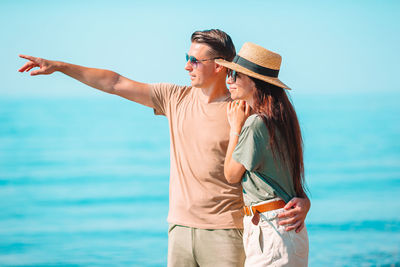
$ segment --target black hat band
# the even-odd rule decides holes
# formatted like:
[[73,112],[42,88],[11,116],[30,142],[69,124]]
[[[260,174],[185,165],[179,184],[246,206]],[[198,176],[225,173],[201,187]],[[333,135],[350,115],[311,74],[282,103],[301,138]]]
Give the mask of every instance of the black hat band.
[[247,59],[244,58],[237,55],[236,55],[233,60],[232,62],[237,64],[258,74],[271,77],[277,78],[279,73],[279,70],[270,69],[259,65],[247,60]]

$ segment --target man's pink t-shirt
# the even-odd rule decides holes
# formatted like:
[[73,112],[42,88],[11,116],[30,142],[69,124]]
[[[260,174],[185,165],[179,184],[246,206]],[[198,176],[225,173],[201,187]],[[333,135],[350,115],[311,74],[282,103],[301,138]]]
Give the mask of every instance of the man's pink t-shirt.
[[170,160],[171,164],[170,171],[169,208],[168,223],[206,229],[220,229],[243,228],[242,220],[243,216],[242,210],[243,204],[241,183],[229,184],[224,176],[224,160],[228,144],[230,127],[226,115],[227,103],[232,100],[228,97],[220,102],[206,103],[205,98],[200,88],[161,83],[151,85],[151,96],[156,115],[163,115],[168,118],[170,131]]

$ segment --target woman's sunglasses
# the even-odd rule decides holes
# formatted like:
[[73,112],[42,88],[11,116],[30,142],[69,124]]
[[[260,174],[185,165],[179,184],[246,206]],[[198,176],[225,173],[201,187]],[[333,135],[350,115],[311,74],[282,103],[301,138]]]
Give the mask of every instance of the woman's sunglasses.
[[230,77],[234,83],[235,81],[236,83],[236,79],[238,75],[238,74],[235,70],[229,69],[228,70],[227,74],[229,79]]

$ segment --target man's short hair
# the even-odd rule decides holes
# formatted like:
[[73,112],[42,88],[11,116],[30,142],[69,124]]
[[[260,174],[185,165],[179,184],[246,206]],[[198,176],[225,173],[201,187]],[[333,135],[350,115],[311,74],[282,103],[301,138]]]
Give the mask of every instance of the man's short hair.
[[221,57],[228,61],[232,61],[236,53],[234,45],[231,38],[228,34],[221,30],[217,29],[209,29],[211,30],[198,31],[194,32],[191,37],[192,42],[200,43],[208,45],[211,49],[211,53],[213,57]]

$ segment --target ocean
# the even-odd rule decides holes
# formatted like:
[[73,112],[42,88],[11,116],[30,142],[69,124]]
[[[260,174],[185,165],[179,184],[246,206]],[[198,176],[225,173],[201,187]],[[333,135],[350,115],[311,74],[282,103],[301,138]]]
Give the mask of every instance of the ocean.
[[[0,266],[166,266],[167,252],[167,230],[169,162],[169,136],[166,118],[154,115],[150,109],[112,95],[95,95],[82,97],[0,97]],[[399,94],[368,93],[360,95],[353,93],[346,95],[309,94],[292,96],[300,121],[304,136],[306,178],[312,205],[306,221],[310,242],[309,266],[400,266],[400,202],[397,198],[400,194],[400,106],[397,101]]]

